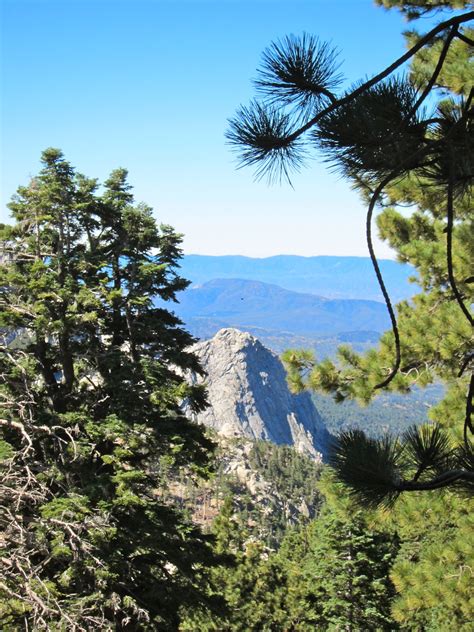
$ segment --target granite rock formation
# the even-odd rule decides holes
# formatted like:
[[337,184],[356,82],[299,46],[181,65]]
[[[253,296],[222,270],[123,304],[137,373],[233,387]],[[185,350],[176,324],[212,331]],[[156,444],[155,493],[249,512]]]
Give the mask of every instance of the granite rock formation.
[[206,382],[210,405],[206,410],[194,416],[196,421],[214,429],[223,436],[267,440],[279,444],[294,445],[297,450],[319,460],[327,450],[330,436],[308,393],[292,394],[288,389],[284,368],[277,355],[266,348],[252,335],[233,328],[221,329],[211,340],[196,343],[191,349],[199,358],[208,377],[191,376],[191,381]]

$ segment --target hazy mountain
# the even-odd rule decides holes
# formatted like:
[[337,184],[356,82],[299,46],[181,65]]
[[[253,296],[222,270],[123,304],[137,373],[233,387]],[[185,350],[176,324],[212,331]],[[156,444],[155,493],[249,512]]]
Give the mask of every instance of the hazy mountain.
[[[369,257],[350,257],[324,256],[306,257],[290,255],[281,255],[265,258],[253,258],[236,255],[223,256],[185,255],[182,261],[182,274],[194,284],[202,284],[216,278],[223,279],[234,278],[259,281],[276,285],[292,291],[315,294],[331,298],[347,298],[377,300],[381,302],[382,298]],[[417,286],[408,282],[408,278],[416,272],[411,266],[382,258],[379,262],[383,276],[390,294],[395,302],[417,293]]]
[[294,395],[288,390],[285,371],[279,358],[250,334],[233,329],[223,329],[216,334],[213,339],[195,344],[191,349],[198,357],[207,374],[206,378],[194,375],[190,376],[192,382],[206,382],[210,406],[195,417],[197,421],[228,437],[242,437],[267,440],[277,444],[294,445],[296,449],[317,459],[327,450],[329,435],[309,393]]
[[212,335],[222,327],[237,327],[241,329],[262,330],[267,335],[271,333],[281,335],[301,336],[308,339],[338,336],[341,341],[377,341],[377,332],[381,332],[389,327],[389,321],[385,305],[376,301],[341,299],[329,299],[314,295],[290,291],[274,285],[260,282],[238,279],[215,279],[202,285],[189,288],[179,295],[179,302],[173,309],[196,336],[203,338]]

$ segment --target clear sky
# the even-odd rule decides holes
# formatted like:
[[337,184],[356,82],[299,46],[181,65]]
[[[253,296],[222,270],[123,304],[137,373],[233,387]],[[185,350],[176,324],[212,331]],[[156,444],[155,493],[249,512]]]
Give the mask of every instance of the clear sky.
[[[408,27],[397,11],[387,12],[369,0],[2,0],[2,177],[1,220],[8,219],[7,203],[16,188],[39,170],[39,153],[48,146],[61,147],[66,157],[81,173],[104,180],[113,167],[126,166],[137,199],[154,207],[157,218],[185,234],[184,249],[188,253],[266,256],[277,254],[324,255],[367,255],[364,238],[365,208],[348,184],[316,160],[293,179],[294,190],[287,184],[269,186],[264,182],[256,182],[250,169],[236,170],[234,157],[223,139],[228,117],[255,94],[251,83],[263,49],[277,38],[306,31],[332,42],[341,52],[342,70],[349,83],[376,73],[405,51],[402,31]],[[387,246],[377,244],[379,256],[392,256]]]

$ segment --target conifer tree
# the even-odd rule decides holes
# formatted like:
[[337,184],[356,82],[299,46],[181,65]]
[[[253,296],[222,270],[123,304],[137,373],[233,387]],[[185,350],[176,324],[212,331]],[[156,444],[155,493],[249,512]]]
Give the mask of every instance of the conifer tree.
[[[474,607],[471,588],[474,553],[472,545],[473,519],[470,503],[457,493],[444,488],[433,495],[420,492],[404,496],[389,512],[378,511],[375,520],[385,528],[394,530],[400,539],[400,548],[389,573],[398,594],[392,604],[392,615],[407,630],[423,630],[430,632],[453,629],[465,632],[469,630],[474,619]],[[457,429],[459,417],[464,413],[464,392],[451,390],[446,399],[433,409],[431,414],[433,421]]]
[[[379,624],[386,618],[384,629],[396,629],[431,632],[456,629],[465,632],[472,627],[474,612],[470,587],[473,556],[470,533],[474,527],[469,505],[457,494],[445,489],[434,495],[419,492],[412,495],[406,495],[390,511],[361,509],[354,502],[345,486],[336,480],[330,468],[326,468],[319,485],[327,500],[321,522],[317,521],[312,527],[314,531],[313,546],[315,551],[321,545],[329,551],[340,551],[343,544],[339,541],[338,532],[326,527],[332,522],[341,524],[346,531],[349,527],[357,542],[361,536],[362,553],[367,545],[372,553],[372,565],[361,581],[368,596],[367,603],[372,602],[372,608],[368,607],[367,614],[378,617]],[[343,607],[350,607],[342,599],[338,605],[334,587],[338,581],[344,582],[344,571],[334,579],[332,569],[326,560],[319,562],[321,555],[307,555],[307,567],[316,573],[321,564],[328,566],[325,573],[328,578],[329,596],[340,612]],[[309,587],[318,585],[314,578]],[[459,411],[453,410],[453,420]],[[323,592],[327,586],[323,583]]]
[[197,411],[205,405],[204,391],[186,384],[175,368],[200,370],[196,358],[185,349],[193,340],[172,312],[154,306],[154,296],[171,302],[188,283],[179,276],[180,238],[169,226],[158,227],[148,206],[134,203],[124,169],[114,171],[99,194],[97,182],[76,173],[58,149],[47,149],[42,156],[43,170],[26,186],[20,187],[10,206],[15,224],[2,227],[2,264],[0,268],[1,329],[3,336],[1,357],[0,482],[0,617],[2,630],[164,630],[178,628],[180,605],[198,603],[204,598],[197,574],[199,565],[212,559],[207,539],[173,507],[160,501],[156,492],[160,484],[159,459],[165,457],[176,467],[189,467],[188,475],[207,472],[210,444],[200,428],[184,417],[179,404],[185,397]]
[[[277,556],[288,570],[287,584],[291,593],[295,579],[301,574],[299,585],[299,601],[305,603],[304,612],[300,612],[300,618],[305,624],[298,629],[308,629],[310,625],[315,629],[328,630],[369,631],[397,629],[397,625],[390,614],[395,591],[388,574],[397,549],[396,538],[388,533],[371,530],[360,510],[349,517],[340,518],[330,507],[326,506],[321,515],[309,525],[303,527],[296,537],[305,541],[304,555],[295,555],[294,537],[288,544],[285,540]],[[293,608],[289,601],[290,613]]]
[[[382,85],[378,95],[366,85],[354,90],[333,99],[321,90],[328,81],[309,54],[308,47],[292,47],[293,56],[284,55],[284,64],[272,68],[281,74],[272,87],[276,101],[292,79],[293,95],[307,94],[306,101],[326,99],[305,128],[322,149],[337,152],[344,172],[371,203],[367,227],[370,241],[374,194],[383,181],[386,155],[410,162],[380,189],[383,211],[376,220],[381,234],[397,252],[399,260],[415,265],[421,291],[412,301],[399,304],[395,331],[383,335],[378,349],[361,356],[343,347],[338,361],[317,363],[307,352],[288,352],[286,358],[294,388],[308,387],[334,394],[340,400],[351,397],[365,403],[375,395],[377,386],[388,380],[384,387],[403,392],[441,378],[447,385],[446,397],[430,411],[432,427],[410,432],[404,441],[372,441],[357,432],[344,437],[346,451],[339,451],[339,475],[368,503],[393,501],[402,475],[428,487],[438,475],[459,467],[464,471],[464,485],[473,471],[471,434],[472,388],[472,325],[469,307],[472,302],[472,234],[472,88],[474,81],[472,62],[474,31],[469,25],[473,12],[459,16],[465,25],[454,28],[449,19],[426,36],[410,30],[406,35],[409,51],[402,59],[411,63],[409,81],[403,80],[406,108],[403,114],[403,91],[383,83],[386,72],[368,82]],[[417,492],[405,495],[391,512],[380,512],[377,517],[399,533],[401,546],[390,573],[397,592],[391,611],[395,619],[406,630],[468,630],[474,618],[469,587],[473,562],[470,535],[473,523],[463,497],[441,488],[435,495]],[[299,166],[296,144],[303,135],[288,129],[291,119],[263,109],[267,116],[265,126],[259,116],[233,122],[233,140],[255,142],[256,147],[247,147],[247,160],[262,159],[273,152]],[[443,8],[468,9],[471,3],[460,0],[377,0],[387,8],[397,7],[411,19]],[[422,142],[434,148],[439,142],[440,153],[427,153],[423,168],[415,161],[418,141],[410,148],[420,124],[426,125]],[[413,124],[409,140],[403,130],[410,129],[410,118],[424,98],[425,110]],[[394,96],[386,101],[385,115],[372,123],[373,115],[382,114],[377,102],[392,90]],[[399,370],[392,371],[397,334],[399,338]],[[414,209],[411,217],[397,211],[397,203]],[[443,148],[459,143],[455,149],[442,159]],[[437,481],[459,492],[451,481]],[[453,181],[456,171],[460,177],[458,191]],[[335,118],[325,123],[328,112]],[[302,72],[306,79],[306,89],[301,79]]]
[[225,501],[213,525],[217,551],[228,556],[226,562],[210,570],[211,592],[222,596],[227,606],[225,614],[221,614],[204,609],[189,609],[181,629],[190,631],[231,630],[237,632],[283,630],[305,631],[310,630],[397,630],[398,625],[391,615],[390,611],[395,592],[389,574],[398,546],[398,540],[390,526],[384,530],[371,528],[362,511],[350,509],[347,502],[344,511],[337,510],[328,502],[318,519],[289,529],[277,551],[263,547],[262,543],[248,536],[241,517],[229,496]]
[[[270,178],[288,176],[290,168],[300,168],[304,162],[305,140],[332,162],[359,189],[368,203],[367,226],[368,248],[392,323],[392,331],[383,335],[378,349],[359,356],[348,347],[340,347],[338,361],[325,360],[319,363],[306,351],[286,353],[285,359],[293,389],[309,388],[333,394],[338,402],[351,397],[367,403],[381,388],[407,392],[415,384],[423,386],[438,378],[448,382],[451,397],[462,397],[464,411],[451,429],[435,424],[407,432],[402,438],[370,439],[357,430],[340,434],[331,463],[362,503],[391,503],[401,492],[452,487],[472,493],[474,466],[472,407],[474,394],[473,349],[472,190],[474,163],[472,50],[474,45],[474,32],[469,26],[474,14],[473,10],[444,19],[424,35],[408,32],[409,51],[376,76],[339,94],[340,79],[335,51],[312,36],[289,37],[268,47],[255,85],[264,98],[242,109],[230,123],[228,137],[240,153],[242,164],[257,165],[258,175],[268,174]],[[380,233],[396,251],[400,260],[415,265],[421,292],[412,301],[399,304],[397,315],[384,284],[372,243],[372,218],[376,207],[386,207],[377,219]],[[463,8],[471,4],[454,0],[408,1],[382,0],[386,7],[397,6],[411,18],[442,8]],[[415,208],[408,218],[396,211],[399,204]],[[396,74],[410,61],[411,75]]]
[[471,571],[473,560],[472,544],[473,520],[469,507],[462,503],[456,495],[448,493],[440,493],[433,497],[410,498],[397,504],[390,519],[401,541],[400,548],[389,573],[397,593],[392,605],[392,616],[403,628],[416,631],[437,632],[441,630],[453,630],[467,632],[471,629],[474,618],[474,609],[472,601],[472,580]]
[[[257,620],[263,624],[270,620],[270,613],[264,609],[257,615],[254,610],[256,603],[254,599],[258,581],[260,589],[260,602],[262,596],[270,587],[266,578],[261,577],[261,560],[262,546],[260,542],[248,543],[248,534],[243,516],[236,512],[232,496],[228,495],[224,499],[219,513],[213,522],[212,529],[215,539],[215,550],[221,557],[221,565],[211,569],[204,569],[210,580],[210,593],[222,597],[228,607],[222,612],[212,612],[207,608],[186,608],[186,614],[181,629],[185,631],[237,630],[254,629],[253,622]],[[262,610],[262,602],[259,607]]]

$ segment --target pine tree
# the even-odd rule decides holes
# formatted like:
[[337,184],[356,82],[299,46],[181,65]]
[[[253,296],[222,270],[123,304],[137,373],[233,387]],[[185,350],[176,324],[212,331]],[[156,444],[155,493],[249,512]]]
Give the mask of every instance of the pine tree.
[[[306,351],[289,351],[285,357],[293,389],[308,388],[333,394],[338,402],[353,397],[366,404],[381,388],[407,392],[415,384],[423,386],[438,378],[447,382],[452,393],[463,393],[464,413],[456,420],[455,429],[434,425],[411,429],[399,440],[393,438],[371,439],[358,430],[340,434],[331,463],[363,504],[392,503],[401,492],[452,487],[472,493],[474,466],[472,407],[474,394],[473,349],[472,216],[472,186],[474,168],[472,47],[474,31],[466,26],[474,17],[474,11],[454,15],[424,34],[408,33],[409,51],[376,76],[338,95],[340,80],[335,52],[312,36],[290,37],[266,49],[256,85],[264,100],[242,109],[231,122],[227,138],[237,147],[244,165],[257,165],[259,175],[288,176],[290,168],[300,168],[304,161],[305,138],[346,176],[368,201],[367,226],[368,248],[392,323],[392,331],[383,335],[378,349],[359,356],[346,346],[339,349],[337,363],[328,359],[319,363]],[[399,304],[397,316],[384,284],[372,244],[372,217],[377,206],[386,207],[377,219],[381,234],[397,252],[400,260],[415,265],[421,292],[412,301]],[[411,18],[444,7],[465,7],[471,3],[443,0],[430,2],[386,0],[384,6],[397,6]],[[396,211],[397,204],[416,208],[409,218]],[[395,74],[408,62],[412,63],[410,77]]]
[[319,516],[313,521],[289,531],[276,555],[285,571],[288,589],[287,608],[289,620],[302,626],[294,629],[341,630],[395,630],[400,628],[390,613],[396,591],[389,575],[399,548],[399,539],[392,525],[381,524],[378,516],[371,512],[363,511],[353,503],[341,484],[336,481],[327,467],[318,486],[326,499]]
[[398,504],[391,519],[401,540],[400,550],[389,573],[397,592],[392,608],[393,617],[407,630],[424,630],[428,632],[437,632],[441,630],[457,630],[465,632],[471,629],[474,616],[471,586],[472,578],[470,570],[473,562],[471,536],[474,525],[468,507],[464,506],[455,495],[446,492],[431,499],[426,497],[414,499]]
[[[329,48],[313,38],[290,38],[266,51],[259,87],[270,97],[270,105],[258,104],[243,110],[231,124],[230,139],[243,149],[243,162],[271,167],[270,175],[301,164],[304,133],[333,160],[369,203],[367,229],[371,256],[378,270],[371,243],[371,219],[377,203],[384,208],[376,220],[381,234],[397,252],[399,260],[415,265],[420,294],[398,306],[397,318],[392,308],[393,331],[383,336],[377,349],[360,356],[347,347],[340,348],[338,362],[318,362],[306,351],[289,351],[285,357],[294,389],[307,388],[334,394],[337,402],[352,397],[363,403],[369,401],[380,387],[404,392],[440,379],[448,385],[445,398],[430,411],[431,426],[410,432],[399,442],[388,437],[377,442],[355,432],[343,435],[334,463],[339,476],[365,505],[392,502],[402,489],[417,489],[451,487],[456,494],[438,489],[435,495],[412,491],[390,512],[380,512],[377,519],[389,522],[402,541],[390,574],[397,591],[391,612],[406,630],[466,630],[474,619],[469,584],[473,560],[469,534],[472,529],[467,503],[459,492],[472,481],[472,361],[472,253],[474,249],[472,225],[472,103],[474,30],[467,25],[474,16],[472,11],[446,20],[424,36],[413,30],[406,34],[409,51],[386,71],[340,96],[332,93],[338,87],[335,59]],[[379,0],[386,8],[397,7],[411,19],[441,8],[469,8],[471,3],[460,0]],[[388,79],[389,75],[407,61],[411,63],[409,78]],[[397,212],[397,204],[413,208],[411,216]],[[281,104],[293,105],[297,112],[278,108]]]
[[226,630],[236,632],[283,630],[303,630],[308,628],[298,627],[294,611],[288,607],[289,599],[292,590],[287,581],[286,567],[277,556],[260,541],[251,536],[248,531],[244,512],[238,510],[231,496],[226,496],[219,514],[214,521],[212,529],[215,539],[216,552],[221,558],[221,564],[207,571],[210,585],[210,596],[223,598],[223,610],[219,613],[215,608],[213,612],[208,608],[188,608],[180,629],[184,631],[205,632]]
[[[384,527],[395,530],[401,541],[399,552],[389,573],[397,591],[397,597],[393,603],[392,612],[395,619],[405,628],[416,631],[420,629],[430,632],[453,629],[468,632],[474,620],[474,607],[471,588],[471,570],[474,564],[474,554],[471,535],[474,526],[470,504],[462,497],[448,490],[441,490],[435,494],[417,493],[407,495],[388,512],[379,512],[376,519]],[[448,397],[432,411],[433,421],[456,428],[459,416],[463,414],[464,402],[464,393],[451,391]]]
[[42,156],[43,170],[26,186],[20,187],[10,206],[16,224],[2,227],[2,264],[0,268],[1,330],[4,338],[0,360],[1,375],[0,468],[2,472],[0,522],[0,616],[2,630],[165,630],[178,628],[180,605],[204,600],[197,569],[212,558],[208,539],[174,507],[161,501],[156,493],[160,483],[159,458],[167,458],[174,468],[188,467],[188,475],[206,473],[211,445],[200,429],[181,414],[180,403],[185,397],[197,411],[206,404],[203,390],[188,386],[175,368],[200,370],[196,358],[185,349],[193,340],[172,312],[154,306],[155,296],[170,302],[188,284],[178,274],[180,236],[168,226],[157,227],[150,208],[142,204],[135,205],[123,168],[113,172],[100,195],[97,182],[76,173],[58,149],[47,149]]

